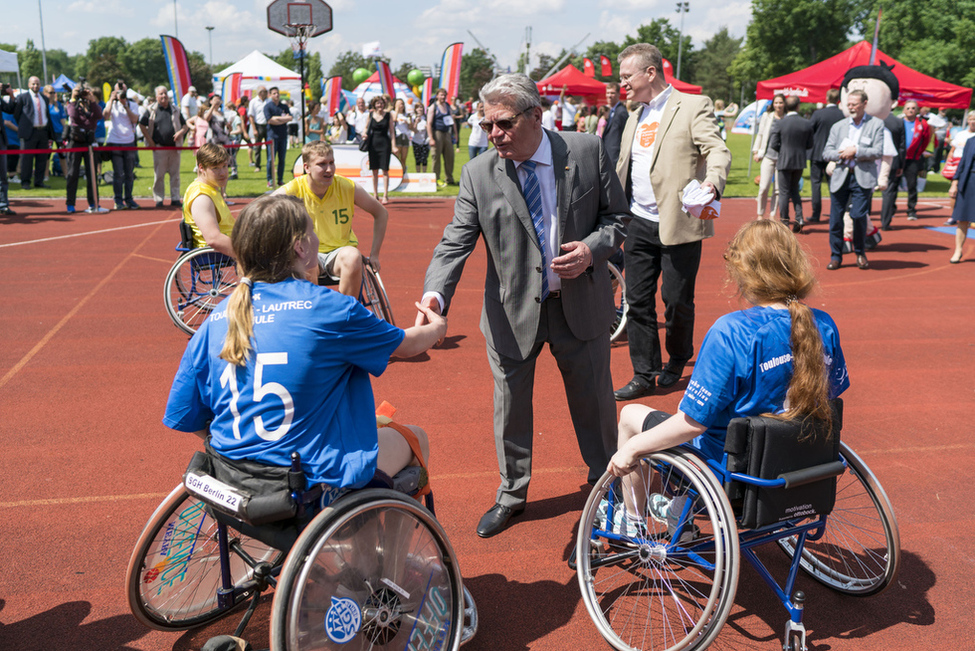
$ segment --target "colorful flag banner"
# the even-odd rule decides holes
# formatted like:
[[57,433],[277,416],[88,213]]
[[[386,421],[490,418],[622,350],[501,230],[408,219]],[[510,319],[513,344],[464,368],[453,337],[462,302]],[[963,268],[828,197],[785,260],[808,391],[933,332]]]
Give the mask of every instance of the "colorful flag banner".
[[327,115],[332,116],[341,109],[342,95],[342,90],[341,86],[342,80],[342,76],[334,76],[330,78],[322,81],[322,103],[326,105]]
[[459,96],[460,88],[460,73],[463,45],[462,41],[449,45],[445,50],[442,59],[439,86],[447,91],[448,101]]
[[187,55],[182,43],[176,38],[168,35],[160,35],[163,51],[174,99],[178,105],[183,96],[188,92],[188,88],[192,85]]
[[595,68],[594,64],[592,60],[588,58],[584,58],[583,63],[584,65],[583,72],[586,76],[593,77],[595,76]]
[[424,108],[428,107],[434,99],[434,81],[432,77],[425,79],[422,87],[421,100]]
[[240,89],[243,73],[233,73],[224,79],[221,95],[226,104],[236,104],[239,100],[241,96],[241,89]]
[[385,61],[377,60],[376,65],[380,84],[382,89],[382,93],[391,98],[395,98],[394,78],[388,65]]
[[876,59],[879,48],[879,31],[882,14],[882,6],[878,12],[878,16],[876,21],[875,30],[869,62],[869,65],[876,65]]
[[605,55],[600,55],[601,72],[600,75],[604,77],[612,77],[613,73],[611,61],[609,57]]

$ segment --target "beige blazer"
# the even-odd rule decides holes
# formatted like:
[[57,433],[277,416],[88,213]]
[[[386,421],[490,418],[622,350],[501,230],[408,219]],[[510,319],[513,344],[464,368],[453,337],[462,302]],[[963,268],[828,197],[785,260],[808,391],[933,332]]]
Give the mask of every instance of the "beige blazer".
[[[731,166],[731,154],[720,135],[711,100],[707,97],[687,94],[673,90],[665,105],[657,133],[650,178],[658,204],[660,219],[660,239],[663,244],[669,246],[701,240],[714,235],[713,221],[697,219],[683,210],[681,199],[683,189],[691,179],[711,182],[721,195]],[[622,137],[620,157],[617,164],[617,171],[628,198],[632,198],[632,184],[628,183],[633,139],[642,109],[642,105],[630,114]]]

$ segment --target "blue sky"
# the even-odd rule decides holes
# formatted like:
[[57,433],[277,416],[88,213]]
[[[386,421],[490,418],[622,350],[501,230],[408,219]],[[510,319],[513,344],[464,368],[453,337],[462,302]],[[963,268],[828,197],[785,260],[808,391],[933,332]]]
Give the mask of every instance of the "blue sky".
[[[581,51],[597,40],[617,41],[654,18],[663,17],[678,25],[674,0],[494,0],[486,3],[475,0],[332,0],[334,31],[310,40],[310,49],[320,52],[326,72],[336,56],[348,50],[361,51],[363,44],[377,40],[396,68],[407,60],[419,65],[437,64],[444,48],[452,42],[463,41],[467,51],[477,46],[468,29],[495,55],[502,66],[514,66],[520,53],[524,51],[526,26],[532,28],[531,52],[554,54],[583,40]],[[42,0],[45,45],[75,54],[86,51],[89,39],[116,34],[131,42],[142,38],[174,33],[174,3],[170,0]],[[266,29],[266,0],[177,0],[178,36],[187,48],[210,56],[206,25],[216,26],[212,34],[213,57],[216,63],[235,61],[255,49],[273,53],[290,46],[287,38]],[[698,47],[723,25],[735,36],[743,36],[751,14],[749,0],[691,0],[691,11],[685,15],[684,29]],[[40,48],[41,36],[37,2],[5,0],[0,42],[16,42],[21,49],[30,37]]]

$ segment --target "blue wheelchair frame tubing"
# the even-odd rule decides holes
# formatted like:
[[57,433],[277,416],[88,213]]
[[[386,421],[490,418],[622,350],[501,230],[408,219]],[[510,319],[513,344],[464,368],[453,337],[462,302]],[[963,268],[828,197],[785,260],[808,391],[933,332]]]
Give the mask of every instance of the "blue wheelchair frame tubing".
[[[822,515],[815,520],[804,524],[796,524],[786,521],[739,533],[739,543],[741,554],[754,568],[775,594],[789,614],[791,621],[797,624],[802,623],[803,603],[793,604],[792,596],[802,559],[805,542],[820,540],[825,533],[828,516]],[[754,548],[792,536],[798,536],[789,572],[784,585],[780,585],[756,554]],[[721,463],[701,457],[697,449],[687,444],[678,447],[693,454],[704,462],[722,484],[734,481],[766,488],[785,487],[785,479],[764,479],[727,470],[728,456],[725,452]],[[675,551],[684,551],[688,559],[709,570],[714,570],[714,565],[706,561],[694,552],[709,552],[714,550],[714,544],[709,542],[687,548],[682,547],[678,541],[687,523],[694,500],[687,500],[679,519],[678,526],[667,547],[668,555],[673,555]],[[622,536],[614,531],[599,529],[597,536],[616,541],[632,541],[641,543],[645,540],[638,537]],[[607,496],[606,524],[614,522],[614,510],[618,504],[613,498],[613,490]],[[840,455],[845,467],[850,467]]]

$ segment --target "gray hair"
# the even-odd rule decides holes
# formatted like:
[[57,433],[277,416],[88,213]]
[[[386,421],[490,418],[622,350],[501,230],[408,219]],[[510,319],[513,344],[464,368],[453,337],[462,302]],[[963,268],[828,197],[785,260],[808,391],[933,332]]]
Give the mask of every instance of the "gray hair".
[[617,61],[621,63],[626,59],[632,56],[637,56],[641,68],[653,67],[658,71],[662,73],[663,69],[663,58],[658,48],[651,44],[643,43],[639,43],[627,47],[619,53]]
[[165,85],[160,85],[154,88],[154,95],[158,95],[160,91],[162,91],[168,95],[168,89]]
[[[850,92],[847,97],[856,96],[860,97],[862,103],[865,104],[867,103],[868,99],[867,93],[865,91],[857,89]],[[912,99],[908,102],[913,101]]]
[[520,73],[512,73],[498,76],[492,80],[481,89],[479,95],[482,102],[489,103],[498,103],[502,101],[511,105],[512,109],[519,113],[541,105],[537,85],[527,75]]

